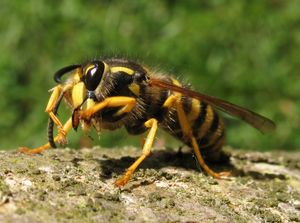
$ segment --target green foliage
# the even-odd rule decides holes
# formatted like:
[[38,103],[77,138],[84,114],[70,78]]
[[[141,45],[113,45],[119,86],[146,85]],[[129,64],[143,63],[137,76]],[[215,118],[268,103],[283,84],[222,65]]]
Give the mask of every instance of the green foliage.
[[[0,42],[0,70],[1,74],[0,91],[2,98],[0,102],[0,134],[1,148],[14,148],[21,145],[37,146],[46,141],[47,116],[44,111],[49,95],[48,90],[54,86],[53,73],[62,66],[104,56],[124,56],[169,72],[192,84],[198,90],[230,101],[249,108],[273,119],[277,124],[277,130],[274,134],[265,136],[240,121],[227,120],[228,130],[228,144],[238,147],[256,149],[268,149],[272,148],[295,149],[300,146],[300,120],[299,116],[300,106],[299,100],[300,90],[299,78],[300,58],[300,5],[298,0],[284,1],[279,0],[267,1],[229,1],[224,0],[204,1],[146,1],[100,1],[66,0],[56,1],[36,0],[20,1],[2,0],[0,4]],[[128,144],[127,135],[122,131],[114,133],[102,134],[100,142],[96,138],[94,143],[108,146],[112,145],[111,141],[119,145]],[[70,141],[78,146],[81,133],[72,134]],[[60,111],[60,117],[65,120],[70,114],[70,110]]]

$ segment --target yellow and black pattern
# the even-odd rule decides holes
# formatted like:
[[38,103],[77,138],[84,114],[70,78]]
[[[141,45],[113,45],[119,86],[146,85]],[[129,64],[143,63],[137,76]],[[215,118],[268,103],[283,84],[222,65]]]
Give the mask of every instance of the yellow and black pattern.
[[[146,80],[151,77],[147,69],[136,63],[120,59],[103,60],[111,70],[103,76],[103,80],[101,92],[101,97],[97,100],[101,101],[104,98],[115,96],[126,96],[136,98],[138,102],[137,106],[129,113],[124,113],[121,115],[114,115],[119,111],[120,107],[108,108],[94,115],[101,120],[102,128],[113,129],[125,126],[127,130],[130,134],[141,134],[147,130],[144,125],[145,121],[151,118],[157,118],[160,127],[186,144],[191,146],[191,142],[183,137],[182,130],[178,120],[178,116],[175,110],[174,106],[169,108],[163,107],[164,102],[172,95],[180,96],[180,102],[189,120],[195,137],[200,148],[204,150],[206,154],[213,156],[212,151],[216,153],[221,149],[224,136],[222,121],[214,109],[209,105],[198,100],[167,89],[152,87],[147,84]],[[166,82],[182,87],[189,88],[183,85],[177,80],[168,76],[160,76],[160,80]]]
[[[208,158],[216,159],[222,147],[224,140],[224,127],[223,120],[219,116],[217,112],[208,104],[196,99],[182,95],[180,95],[180,102],[191,126],[193,132],[192,133],[196,139],[198,144],[200,148]],[[191,146],[191,143],[189,139],[185,139],[179,122],[177,113],[174,106],[167,109],[163,107],[161,107],[156,114],[160,114],[156,117],[161,121],[160,126],[166,131],[189,146]],[[170,82],[177,85],[180,83],[178,81],[174,81],[174,79],[167,79],[163,81]],[[169,92],[169,96],[175,93],[173,92]],[[167,100],[166,96],[162,99]],[[175,94],[179,94],[176,91]]]
[[[85,132],[93,127],[98,131],[104,129],[113,130],[124,126],[130,134],[140,134],[148,131],[141,155],[127,170],[123,177],[116,181],[116,186],[122,186],[126,184],[137,167],[150,153],[157,129],[161,128],[192,148],[200,165],[206,173],[217,178],[228,176],[228,172],[216,173],[207,166],[201,154],[211,159],[218,159],[225,137],[224,125],[223,121],[212,106],[219,108],[232,115],[240,118],[261,131],[266,132],[275,128],[275,124],[270,120],[249,110],[217,98],[193,91],[188,87],[171,77],[157,73],[144,66],[134,62],[122,59],[105,59],[86,62],[82,64],[70,65],[62,68],[55,73],[54,79],[58,84],[53,89],[45,111],[49,114],[48,137],[48,143],[32,150],[23,146],[21,152],[33,154],[38,153],[55,146],[55,143],[65,144],[67,141],[66,136],[71,129],[77,130],[79,124]],[[56,114],[63,97],[71,109],[73,114],[65,123],[61,122]],[[68,73],[71,75],[65,81],[61,80],[62,76]],[[54,137],[53,128],[57,126],[58,134]]]

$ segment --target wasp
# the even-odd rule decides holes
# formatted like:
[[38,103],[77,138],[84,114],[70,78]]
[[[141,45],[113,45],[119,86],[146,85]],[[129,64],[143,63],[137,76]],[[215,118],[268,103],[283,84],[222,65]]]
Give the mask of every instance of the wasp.
[[[200,166],[207,174],[217,178],[226,178],[230,172],[215,172],[206,164],[205,159],[218,159],[225,139],[225,133],[224,122],[217,112],[217,109],[241,119],[264,133],[275,129],[275,124],[269,119],[247,109],[218,98],[194,91],[188,86],[181,83],[176,79],[135,62],[123,59],[112,58],[108,59],[90,61],[82,64],[77,64],[64,67],[55,73],[54,78],[58,85],[53,88],[46,110],[49,115],[48,134],[48,143],[32,150],[23,146],[20,151],[30,154],[35,154],[56,146],[56,143],[65,144],[67,135],[72,128],[76,130],[80,124],[84,130],[88,130],[92,127],[99,131],[103,129],[114,130],[124,126],[129,134],[137,135],[148,132],[143,145],[142,153],[132,165],[128,168],[123,176],[114,183],[118,186],[123,186],[128,182],[134,172],[143,161],[150,154],[153,142],[158,128],[162,129],[193,149],[194,154]],[[63,124],[57,116],[57,111],[63,98],[72,110],[72,116]],[[53,131],[55,125],[59,131],[54,138]],[[68,77],[62,82],[62,77],[68,73]]]

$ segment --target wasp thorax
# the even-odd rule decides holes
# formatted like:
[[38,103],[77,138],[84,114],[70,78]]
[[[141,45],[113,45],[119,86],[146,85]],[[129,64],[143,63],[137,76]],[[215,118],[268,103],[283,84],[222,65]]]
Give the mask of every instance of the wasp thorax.
[[84,80],[85,85],[88,91],[93,91],[96,89],[100,82],[105,71],[105,64],[101,61],[97,61],[88,66],[87,67],[85,71]]

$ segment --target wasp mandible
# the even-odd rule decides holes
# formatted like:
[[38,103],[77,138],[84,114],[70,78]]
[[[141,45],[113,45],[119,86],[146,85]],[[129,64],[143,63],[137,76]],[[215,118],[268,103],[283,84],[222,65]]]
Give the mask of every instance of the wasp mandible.
[[[240,118],[263,133],[268,132],[275,129],[275,124],[267,118],[247,109],[223,100],[191,90],[189,86],[186,86],[168,75],[154,71],[143,65],[123,59],[108,59],[98,60],[67,66],[55,72],[54,78],[58,85],[53,88],[46,110],[49,115],[48,134],[48,143],[35,149],[21,148],[21,152],[32,154],[39,153],[52,147],[56,147],[56,143],[65,144],[67,134],[72,128],[76,130],[80,124],[85,131],[93,127],[98,131],[104,129],[113,130],[118,128],[125,127],[129,134],[137,135],[149,131],[143,146],[142,155],[130,166],[122,177],[115,182],[118,187],[126,184],[136,169],[150,153],[157,129],[161,128],[193,149],[195,155],[202,169],[208,174],[216,178],[226,177],[230,174],[226,172],[216,173],[206,164],[205,159],[211,159],[218,160],[225,137],[224,123],[215,108],[219,109],[233,116]],[[71,116],[63,125],[56,114],[63,98],[73,111]],[[54,137],[52,132],[55,125],[59,133]],[[66,80],[62,82],[62,75],[70,74]]]

